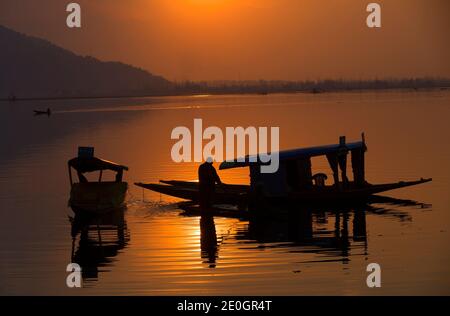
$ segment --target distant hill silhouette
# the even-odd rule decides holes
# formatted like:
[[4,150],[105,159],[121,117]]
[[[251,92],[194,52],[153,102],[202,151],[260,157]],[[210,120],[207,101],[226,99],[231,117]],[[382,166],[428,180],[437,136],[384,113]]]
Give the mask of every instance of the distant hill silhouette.
[[173,84],[162,77],[153,75],[144,70],[118,62],[103,62],[91,57],[82,57],[55,45],[45,40],[21,34],[0,25],[0,99],[14,95],[19,98],[62,97],[117,96],[152,95],[168,94],[172,92]]
[[159,76],[155,76],[144,70],[118,62],[103,62],[92,57],[83,57],[55,45],[45,40],[25,35],[4,27],[0,25],[0,100],[15,97],[19,99],[24,98],[61,98],[84,97],[107,97],[196,94],[244,94],[295,93],[300,92],[317,93],[336,91],[401,89],[409,89],[413,90],[438,88],[445,89],[450,89],[450,78],[414,78],[392,79],[358,80],[335,79],[314,81],[269,81],[265,80],[251,81],[202,81],[194,82],[190,81],[173,83]]

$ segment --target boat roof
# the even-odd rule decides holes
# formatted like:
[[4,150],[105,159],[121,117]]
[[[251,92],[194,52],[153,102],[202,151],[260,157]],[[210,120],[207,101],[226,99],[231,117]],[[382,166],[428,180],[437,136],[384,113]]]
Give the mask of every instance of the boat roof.
[[73,168],[77,171],[84,173],[85,172],[91,172],[101,170],[110,170],[118,172],[124,170],[128,170],[127,166],[122,165],[106,160],[94,157],[77,157],[69,160],[68,165]]
[[[292,149],[278,152],[280,161],[287,160],[304,158],[308,158],[325,155],[341,151],[342,150],[352,150],[361,148],[365,148],[365,142],[360,141],[358,142],[349,143],[341,144],[336,144],[320,146],[304,148]],[[242,159],[243,161],[231,160],[222,162],[219,168],[221,170],[234,168],[247,167],[251,165],[260,165],[265,163],[258,160],[257,162],[250,162],[251,157],[255,160],[255,155],[251,156],[247,156]]]

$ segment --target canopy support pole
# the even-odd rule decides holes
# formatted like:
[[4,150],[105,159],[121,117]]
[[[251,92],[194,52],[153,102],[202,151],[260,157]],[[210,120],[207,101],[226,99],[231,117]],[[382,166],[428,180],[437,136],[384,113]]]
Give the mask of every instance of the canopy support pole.
[[328,154],[326,156],[333,173],[334,184],[337,186],[339,185],[338,161],[338,159],[337,154]]
[[72,187],[73,183],[72,174],[70,164],[68,167],[69,175],[70,184]]

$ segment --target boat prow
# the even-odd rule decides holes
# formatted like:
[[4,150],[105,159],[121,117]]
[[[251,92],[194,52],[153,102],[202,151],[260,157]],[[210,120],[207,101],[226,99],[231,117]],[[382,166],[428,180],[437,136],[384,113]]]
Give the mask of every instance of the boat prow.
[[429,178],[425,179],[421,178],[420,180],[412,181],[400,181],[396,183],[392,183],[373,185],[369,186],[368,189],[370,190],[371,194],[375,194],[393,190],[403,188],[419,185],[425,183],[431,182],[433,178]]
[[[172,181],[161,180],[160,183],[135,183],[136,186],[155,192],[185,200],[197,202],[199,201],[199,187],[198,182],[179,181],[171,180]],[[215,202],[221,204],[233,204],[237,205],[245,201],[249,186],[241,185],[218,185],[216,189]]]

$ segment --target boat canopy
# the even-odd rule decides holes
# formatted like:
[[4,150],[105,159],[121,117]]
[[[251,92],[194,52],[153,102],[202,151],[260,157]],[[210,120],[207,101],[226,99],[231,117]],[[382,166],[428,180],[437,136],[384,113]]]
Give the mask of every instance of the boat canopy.
[[117,164],[113,162],[98,158],[94,157],[77,157],[69,160],[68,165],[73,168],[77,171],[81,173],[91,172],[105,170],[111,170],[117,172],[123,172],[123,170],[128,170],[127,166]]
[[[366,150],[366,146],[364,141],[360,141],[358,142],[340,144],[336,144],[320,146],[305,148],[301,148],[282,151],[279,152],[279,160],[281,161],[315,157],[320,156],[329,155],[335,153],[346,152],[358,149]],[[228,169],[244,167],[255,166],[263,164],[255,155],[249,156],[235,160],[229,161],[225,161],[220,165],[219,169],[223,170]],[[255,161],[257,162],[250,162]]]

